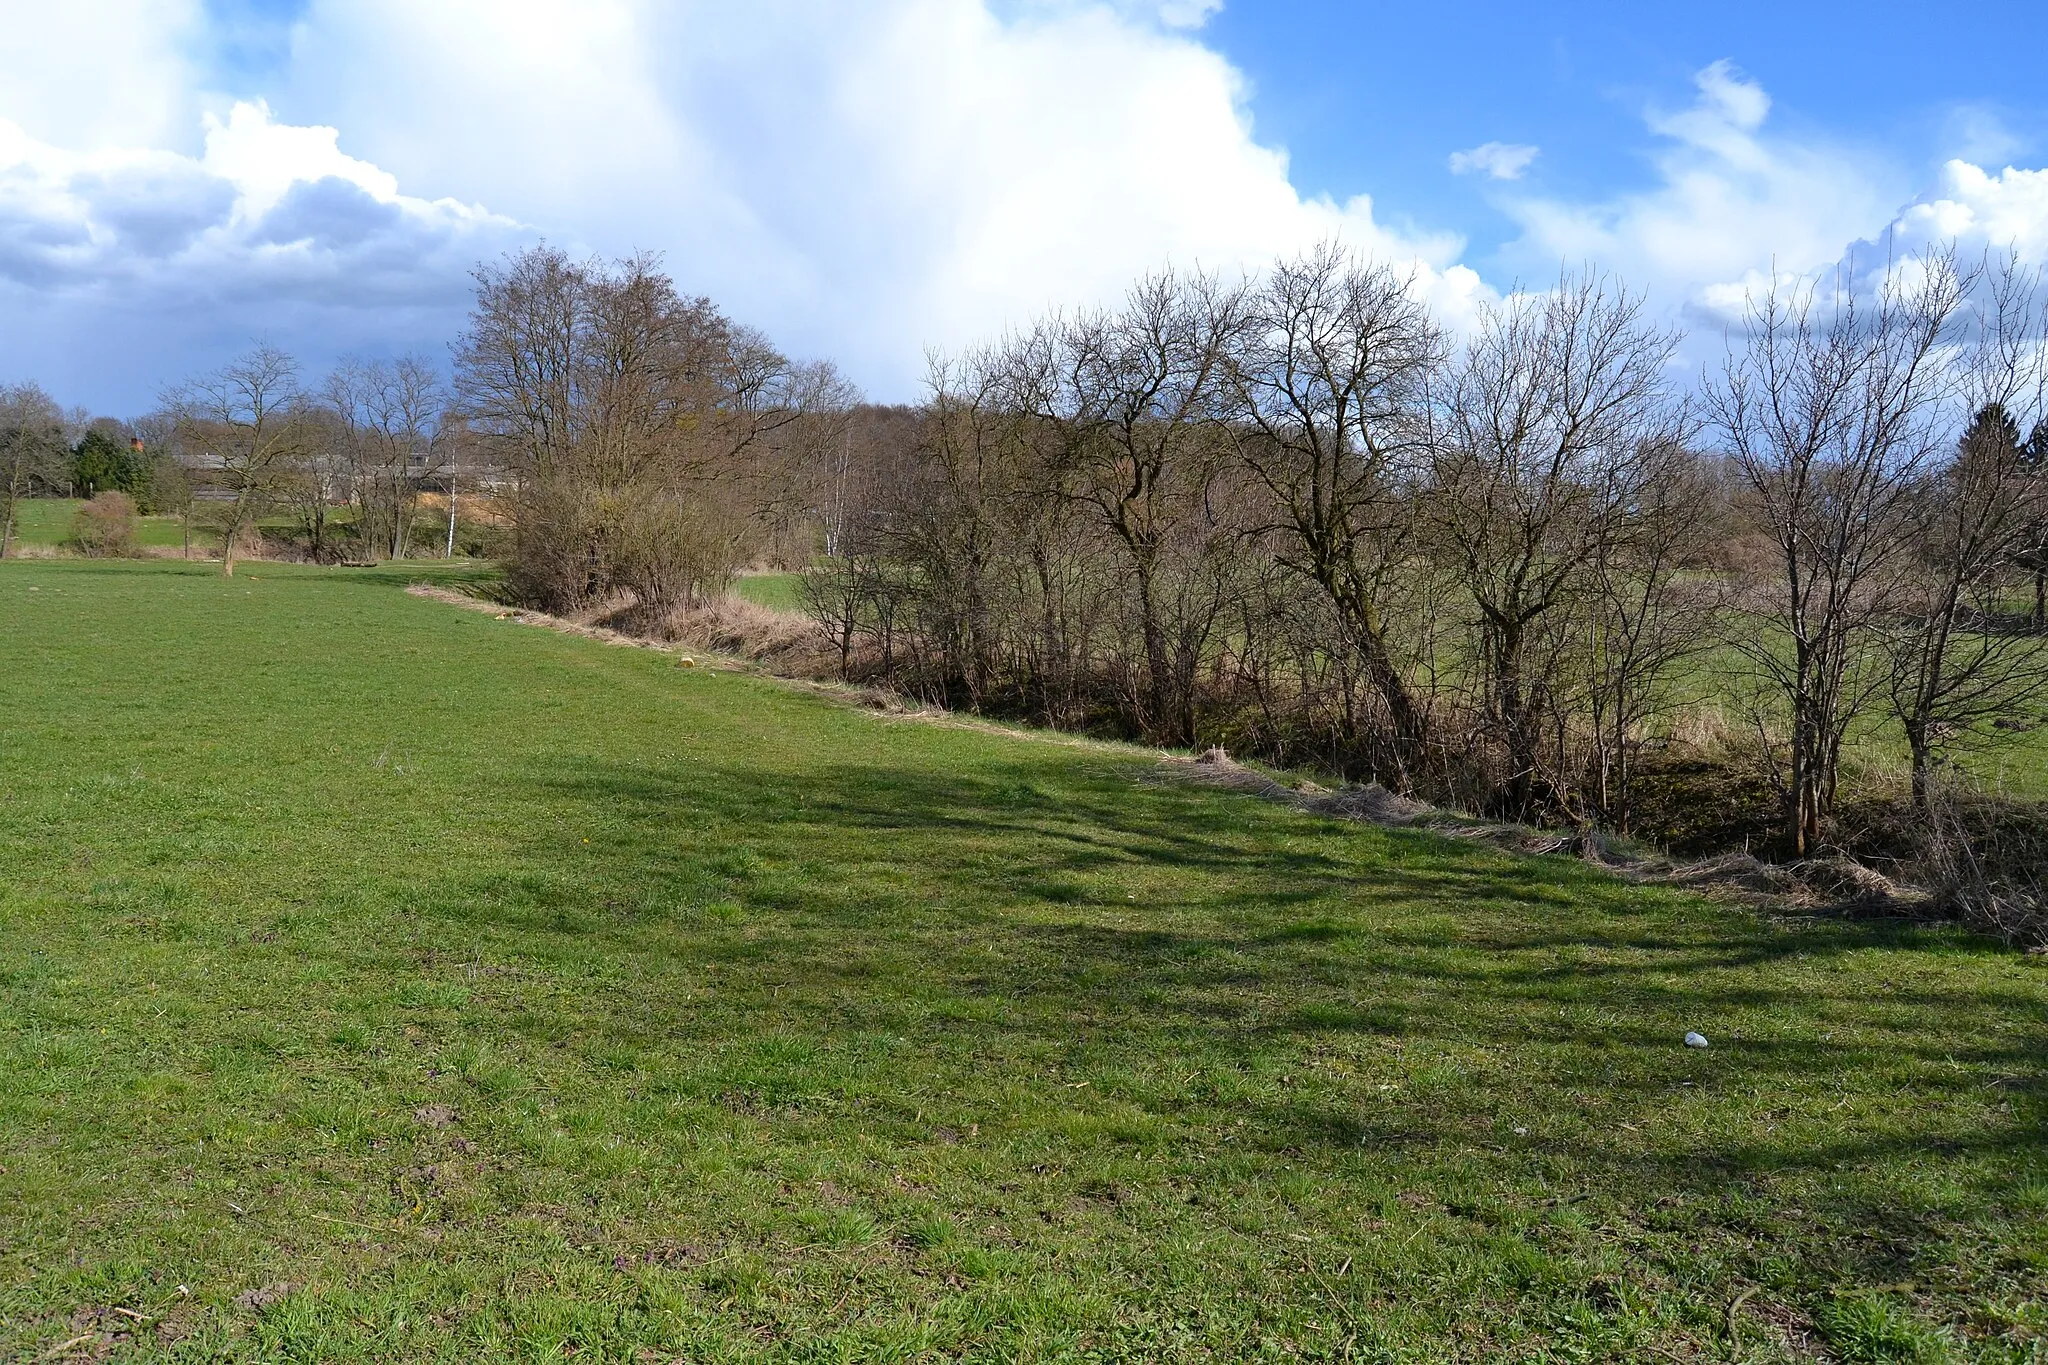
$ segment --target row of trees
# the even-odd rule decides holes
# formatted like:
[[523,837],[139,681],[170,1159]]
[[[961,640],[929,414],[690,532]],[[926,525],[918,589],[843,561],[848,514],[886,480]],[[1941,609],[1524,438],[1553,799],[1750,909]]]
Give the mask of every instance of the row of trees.
[[91,497],[111,490],[146,501],[152,485],[169,477],[139,442],[116,422],[64,411],[39,385],[25,384],[0,388],[0,558],[13,546],[18,500],[39,495]]
[[621,603],[652,619],[723,585],[735,568],[807,535],[835,441],[843,456],[854,394],[829,366],[794,364],[757,332],[728,320],[708,299],[683,297],[651,256],[604,264],[540,247],[479,270],[473,323],[457,343],[453,387],[426,360],[350,361],[310,384],[293,356],[267,345],[166,392],[161,410],[135,425],[156,459],[144,468],[108,432],[88,431],[73,457],[59,460],[66,420],[38,389],[0,393],[0,449],[8,499],[38,491],[131,493],[154,509],[190,514],[199,499],[230,576],[260,517],[285,509],[296,520],[301,550],[323,561],[348,553],[402,558],[413,550],[422,489],[445,486],[453,501],[460,475],[503,494],[514,528],[507,565],[514,592],[558,612]]
[[[223,571],[231,574],[260,517],[284,511],[297,523],[301,550],[317,560],[335,559],[344,553],[401,559],[418,548],[421,491],[439,485],[454,494],[458,468],[480,477],[461,422],[450,413],[450,392],[434,366],[425,360],[345,361],[316,384],[304,383],[298,362],[276,347],[259,346],[228,364],[165,393],[161,409],[129,425],[63,413],[42,389],[29,385],[0,391],[0,554],[11,538],[16,500],[41,493],[87,497],[118,492],[146,513],[178,513],[190,529],[196,508],[223,545]],[[344,535],[337,535],[338,511],[352,509]]]
[[[1615,280],[1589,273],[1502,301],[1459,338],[1433,320],[1406,276],[1328,245],[1243,283],[1171,270],[1141,282],[1118,308],[1058,315],[937,368],[918,409],[866,409],[829,366],[797,364],[704,299],[682,295],[653,258],[584,263],[543,247],[483,268],[449,387],[426,362],[350,363],[308,386],[291,358],[267,346],[170,394],[148,440],[209,487],[232,573],[237,540],[264,507],[290,506],[312,555],[338,552],[332,510],[353,503],[352,549],[409,554],[420,488],[461,468],[498,484],[513,524],[507,567],[515,592],[553,611],[617,610],[655,625],[763,555],[824,553],[803,590],[843,664],[936,699],[1190,746],[1217,742],[1508,815],[1630,823],[1639,766],[1683,710],[1730,700],[1784,787],[1788,842],[1810,849],[1838,798],[1845,745],[1887,714],[1910,750],[1918,799],[1947,750],[2034,723],[2048,677],[2048,465],[2041,278],[2010,260],[1971,265],[1948,253],[1890,266],[1860,290],[1837,278],[1773,283],[1708,376],[1676,367],[1677,337]],[[48,415],[17,391],[0,430],[0,454]]]
[[404,558],[416,549],[418,508],[423,488],[445,484],[451,496],[448,551],[452,553],[455,477],[467,450],[462,422],[451,413],[449,393],[436,368],[422,358],[344,362],[317,384],[306,385],[294,357],[266,344],[168,393],[159,423],[185,469],[211,490],[225,573],[231,576],[237,555],[260,515],[277,508],[287,509],[298,524],[304,551],[316,560],[334,559],[343,553],[333,514],[343,506],[355,509],[346,540],[349,551],[373,557]]
[[1054,725],[1108,725],[1166,744],[1226,743],[1507,814],[1629,822],[1634,769],[1675,708],[1739,697],[1786,790],[1788,841],[1808,849],[1837,798],[1845,740],[1887,709],[1909,742],[1919,795],[1944,748],[2033,722],[2048,676],[2035,603],[2048,533],[2040,280],[2010,261],[1972,268],[1945,254],[1886,271],[1872,293],[1812,280],[1774,285],[1703,384],[1674,368],[1677,335],[1648,319],[1639,297],[1595,274],[1506,300],[1456,343],[1432,319],[1403,275],[1326,247],[1242,286],[1175,271],[1146,280],[1116,310],[1055,316],[937,371],[911,441],[874,449],[833,483],[834,558],[807,581],[810,604],[850,664],[865,659],[895,683],[965,705],[1026,711]]

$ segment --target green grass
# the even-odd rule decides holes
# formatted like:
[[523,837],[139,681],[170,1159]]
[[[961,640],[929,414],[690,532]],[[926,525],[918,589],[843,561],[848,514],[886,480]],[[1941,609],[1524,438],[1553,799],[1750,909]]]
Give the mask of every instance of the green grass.
[[[2043,721],[2022,731],[1987,729],[1974,743],[1956,747],[1948,756],[1987,791],[2024,800],[2048,800],[2048,707],[2030,707]],[[1733,645],[1721,645],[1693,657],[1674,681],[1681,701],[1676,713],[1682,719],[1694,719],[1686,714],[1703,710],[1718,714],[1731,730],[1747,735],[1750,727],[1736,698],[1746,695],[1753,666]],[[1902,793],[1910,778],[1910,754],[1898,722],[1886,714],[1879,699],[1869,716],[1853,729],[1843,752],[1846,765],[1864,782]]]
[[730,589],[733,595],[758,605],[785,612],[799,612],[803,610],[799,592],[802,575],[797,573],[759,573],[745,575],[735,579]]
[[784,686],[461,612],[398,591],[423,566],[339,572],[260,565],[228,582],[198,564],[20,561],[0,573],[0,1355],[32,1360],[90,1332],[75,1358],[286,1360],[1788,1360],[2042,1360],[2048,1348],[2048,966],[1954,933],[1869,923],[1783,922],[1608,880],[1581,866],[1312,819],[1249,798],[1155,782],[1143,755],[879,717]]
[[[15,503],[16,522],[14,535],[20,545],[39,547],[57,546],[70,538],[74,514],[84,504],[80,499],[26,498]],[[185,543],[181,520],[175,516],[147,516],[139,519],[138,542],[145,547],[178,547]],[[199,530],[195,525],[194,532],[195,552],[203,542]]]

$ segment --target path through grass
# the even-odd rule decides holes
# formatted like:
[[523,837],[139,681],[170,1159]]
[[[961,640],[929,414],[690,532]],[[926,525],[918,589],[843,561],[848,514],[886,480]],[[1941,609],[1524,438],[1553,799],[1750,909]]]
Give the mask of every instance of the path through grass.
[[1142,755],[878,718],[783,686],[453,610],[399,591],[420,566],[364,571],[30,561],[0,564],[0,1353],[216,1360],[1780,1360],[2041,1360],[2048,1327],[2048,967],[1949,932],[1774,922],[1544,860],[1311,819],[1237,795],[1157,784]]

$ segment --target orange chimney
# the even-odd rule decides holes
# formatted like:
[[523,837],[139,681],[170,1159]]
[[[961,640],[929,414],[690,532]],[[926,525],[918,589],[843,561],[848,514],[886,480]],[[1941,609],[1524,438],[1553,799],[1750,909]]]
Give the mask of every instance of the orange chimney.
[[145,450],[145,444],[142,438],[138,436],[132,436],[129,444],[132,452],[141,453]]

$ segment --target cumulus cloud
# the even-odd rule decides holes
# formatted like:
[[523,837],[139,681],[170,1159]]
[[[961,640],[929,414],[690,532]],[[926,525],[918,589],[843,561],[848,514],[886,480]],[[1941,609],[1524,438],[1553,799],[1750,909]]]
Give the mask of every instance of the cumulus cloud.
[[1950,242],[1982,245],[1994,249],[2010,246],[2032,261],[2048,264],[2048,171],[2006,168],[1995,174],[1960,159],[1945,164],[1939,186],[1910,203],[1893,221],[1884,237],[1911,251]]
[[184,147],[196,140],[203,74],[192,54],[204,41],[207,23],[204,0],[0,0],[0,29],[8,56],[0,64],[0,116],[10,119],[31,136],[78,149],[125,147]]
[[1657,181],[1647,190],[1591,203],[1532,196],[1507,201],[1507,210],[1522,224],[1523,236],[1504,254],[1538,279],[1546,269],[1589,262],[1608,267],[1711,332],[1742,317],[1747,301],[1779,280],[1846,266],[1859,280],[1919,251],[1954,245],[1966,253],[2015,249],[2034,263],[2048,264],[2048,171],[2008,168],[1994,173],[1963,158],[1946,162],[1933,185],[1915,191],[1910,171],[1864,149],[1811,136],[1773,132],[1769,94],[1725,61],[1698,72],[1694,102],[1675,111],[1650,111],[1645,122],[1664,143],[1654,160]]
[[1452,153],[1448,160],[1449,169],[1455,174],[1482,174],[1492,179],[1510,181],[1520,179],[1541,150],[1533,145],[1503,143],[1493,140],[1473,148]]
[[1603,201],[1583,202],[1543,196],[1512,198],[1503,207],[1521,225],[1522,237],[1505,252],[1510,264],[1538,275],[1565,263],[1595,262],[1662,297],[1704,303],[1719,285],[1751,278],[1759,271],[1806,272],[1834,262],[1847,246],[1883,225],[1911,195],[1911,179],[1903,169],[1853,146],[1773,133],[1767,126],[1771,103],[1766,91],[1724,61],[1698,73],[1694,102],[1674,111],[1650,111],[1646,124],[1662,143],[1652,162],[1657,175],[1651,187]]
[[[131,346],[172,350],[167,308],[241,340],[261,329],[286,344],[436,349],[459,325],[470,265],[540,232],[575,252],[660,251],[683,287],[707,293],[796,352],[837,358],[879,398],[914,397],[926,348],[957,349],[1049,307],[1105,300],[1165,261],[1235,274],[1330,237],[1415,270],[1419,288],[1455,324],[1490,295],[1456,235],[1413,224],[1369,197],[1305,197],[1291,184],[1286,153],[1257,135],[1243,77],[1200,35],[1215,0],[765,0],[743,7],[703,0],[308,0],[258,73],[214,62],[198,0],[75,0],[62,7],[0,0],[0,21],[52,45],[110,33],[100,79],[124,92],[107,109],[57,95],[33,47],[1,77],[0,289],[18,304],[16,337],[66,336],[156,309]],[[1913,175],[1873,153],[1778,129],[1764,89],[1724,62],[1700,72],[1690,101],[1647,115],[1655,144],[1648,187],[1590,201],[1532,193],[1516,184],[1538,150],[1496,142],[1457,153],[1452,168],[1504,182],[1497,201],[1521,229],[1500,260],[1503,276],[1543,279],[1560,263],[1600,262],[1664,301],[1713,309],[1760,270],[1818,268],[1856,240],[1944,230],[2021,238],[2047,220],[2036,173],[1956,163],[1922,196]]]
[[282,126],[261,104],[236,104],[225,117],[207,119],[201,156],[128,146],[76,151],[45,143],[9,121],[0,126],[0,283],[79,296],[114,297],[129,309],[251,294],[360,306],[444,299],[475,253],[521,236],[518,224],[473,205],[402,195],[393,176],[340,151],[335,128]]
[[1337,234],[1361,250],[1416,264],[1426,286],[1456,305],[1478,288],[1477,276],[1456,266],[1461,240],[1383,218],[1371,198],[1305,198],[1290,184],[1286,154],[1255,136],[1240,74],[1185,28],[1214,6],[1081,0],[881,0],[855,7],[782,0],[741,8],[698,0],[508,0],[441,0],[316,0],[303,17],[280,107],[305,107],[348,130],[350,144],[406,180],[485,203],[595,250],[662,249],[672,272],[801,352],[835,355],[877,395],[914,396],[927,347],[958,348],[1050,305],[1104,299],[1164,261],[1236,272]]

